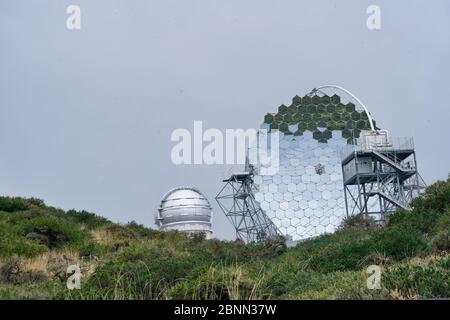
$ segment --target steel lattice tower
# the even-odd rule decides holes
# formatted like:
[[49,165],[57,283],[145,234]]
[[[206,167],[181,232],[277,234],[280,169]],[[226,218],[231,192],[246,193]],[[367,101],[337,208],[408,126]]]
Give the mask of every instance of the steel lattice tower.
[[254,199],[253,171],[249,171],[234,173],[227,179],[223,180],[224,186],[216,197],[216,199],[221,209],[235,228],[237,237],[247,243],[257,242],[280,235],[277,228],[260,207],[258,202]]
[[385,223],[386,214],[393,212],[398,209],[411,210],[410,203],[413,198],[421,194],[425,187],[424,183],[417,170],[416,156],[412,138],[394,139],[389,139],[386,131],[368,132],[360,145],[343,157],[342,166],[347,217],[358,213],[372,215],[378,223]]

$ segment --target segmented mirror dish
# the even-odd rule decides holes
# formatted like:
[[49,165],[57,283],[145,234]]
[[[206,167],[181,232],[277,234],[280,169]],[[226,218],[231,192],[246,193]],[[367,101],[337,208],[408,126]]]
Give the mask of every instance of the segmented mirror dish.
[[281,105],[275,113],[265,114],[262,128],[274,133],[277,129],[279,133],[279,171],[273,175],[259,175],[261,166],[257,163],[252,163],[256,170],[254,181],[257,191],[254,197],[282,234],[287,235],[294,241],[312,237],[335,231],[345,216],[345,207],[341,163],[341,152],[350,144],[354,144],[362,130],[371,130],[367,114],[350,101],[344,102],[339,95],[310,94],[303,97],[295,96],[289,106]]

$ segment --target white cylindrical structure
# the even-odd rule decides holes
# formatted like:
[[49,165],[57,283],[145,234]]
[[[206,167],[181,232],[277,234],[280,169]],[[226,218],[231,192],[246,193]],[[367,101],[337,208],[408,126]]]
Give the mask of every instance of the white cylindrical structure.
[[172,189],[165,194],[161,200],[160,206],[156,212],[155,221],[160,230],[176,230],[192,234],[195,233],[204,233],[207,238],[211,238],[212,234],[211,225],[212,227],[212,209],[210,204],[206,197],[197,189],[192,187],[185,186]]

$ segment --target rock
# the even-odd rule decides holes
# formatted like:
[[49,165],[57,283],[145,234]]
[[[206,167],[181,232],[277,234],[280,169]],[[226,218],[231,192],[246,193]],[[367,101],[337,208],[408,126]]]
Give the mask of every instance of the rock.
[[43,234],[40,234],[36,232],[31,232],[26,235],[27,240],[28,239],[33,240],[45,245],[49,247],[50,245],[50,241],[49,237]]
[[26,238],[37,241],[40,243],[45,245],[50,248],[54,247],[60,242],[65,240],[65,237],[63,235],[52,229],[47,226],[40,226],[42,227],[37,227],[32,229],[29,233],[26,234]]

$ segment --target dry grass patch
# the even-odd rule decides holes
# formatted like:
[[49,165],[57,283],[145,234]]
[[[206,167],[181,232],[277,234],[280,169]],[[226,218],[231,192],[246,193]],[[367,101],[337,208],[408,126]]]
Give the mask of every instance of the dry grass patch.
[[71,265],[77,265],[81,268],[82,279],[88,278],[96,269],[98,261],[94,259],[89,260],[80,258],[78,252],[68,248],[67,248],[56,251],[50,251],[32,258],[14,257],[0,263],[0,268],[3,272],[3,279],[19,279],[12,281],[21,281],[20,279],[36,279],[30,282],[40,281],[48,279],[58,279],[61,281],[66,281],[67,277],[67,268]]

